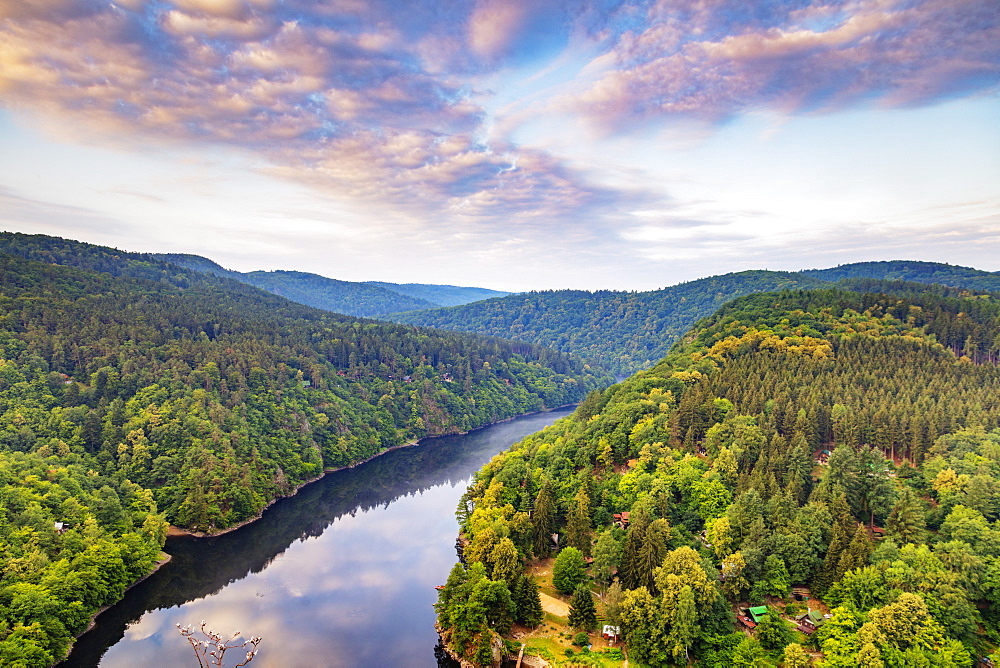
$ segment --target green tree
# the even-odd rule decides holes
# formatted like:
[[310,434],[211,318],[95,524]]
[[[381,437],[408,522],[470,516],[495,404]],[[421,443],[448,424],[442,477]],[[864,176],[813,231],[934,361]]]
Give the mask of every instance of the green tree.
[[782,662],[783,668],[807,668],[811,663],[811,659],[809,655],[801,645],[797,643],[790,643],[784,647]]
[[585,488],[581,486],[574,498],[567,518],[566,537],[567,545],[577,548],[585,557],[589,557],[591,553],[591,535],[590,500]]
[[887,537],[891,538],[899,545],[922,542],[925,534],[926,521],[924,507],[914,491],[909,486],[904,486],[901,491],[899,497],[893,507],[886,522]]
[[753,637],[746,637],[738,644],[733,652],[732,659],[732,665],[741,668],[763,668],[770,665],[765,658],[765,653],[759,641]]
[[540,623],[544,615],[540,597],[538,585],[522,572],[516,583],[512,593],[515,605],[515,620],[519,623],[529,627],[535,627]]
[[494,580],[503,580],[512,589],[521,571],[521,561],[513,541],[509,538],[503,538],[497,544],[489,558],[491,567],[491,575]]
[[767,594],[782,598],[787,596],[791,585],[790,578],[784,562],[777,554],[771,554],[766,558],[764,566],[763,581],[765,584]]
[[558,591],[564,594],[571,594],[586,578],[586,565],[583,555],[576,547],[566,547],[559,552],[553,565],[553,584]]
[[595,628],[597,625],[596,609],[590,587],[585,583],[581,583],[575,589],[569,604],[569,625],[574,628],[581,631],[589,631]]
[[622,547],[611,531],[605,531],[600,534],[594,547],[593,556],[592,572],[595,580],[606,583],[610,582],[613,575],[617,569],[621,553]]
[[670,630],[666,640],[675,661],[686,663],[690,660],[689,649],[698,635],[698,616],[693,589],[689,586],[683,584],[674,603],[672,613],[669,617],[669,624]]
[[769,608],[767,613],[759,622],[756,629],[756,637],[765,649],[771,651],[783,650],[786,645],[792,640],[792,633],[787,623],[776,614],[773,610]]
[[555,530],[555,521],[556,511],[551,480],[546,477],[543,481],[535,500],[534,509],[532,515],[532,538],[535,555],[540,558],[548,557],[552,542],[551,537]]

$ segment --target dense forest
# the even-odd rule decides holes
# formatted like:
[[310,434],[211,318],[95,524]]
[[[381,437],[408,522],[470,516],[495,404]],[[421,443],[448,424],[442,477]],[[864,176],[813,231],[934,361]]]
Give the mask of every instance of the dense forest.
[[368,284],[383,287],[398,293],[431,302],[436,306],[455,306],[492,298],[507,296],[512,293],[484,288],[428,284],[401,284],[373,281],[369,281]]
[[186,254],[150,254],[151,258],[163,260],[185,268],[246,283],[304,305],[353,316],[372,317],[394,312],[459,305],[483,299],[504,296],[509,293],[480,288],[422,284],[399,284],[384,282],[356,282],[332,279],[312,273],[296,271],[254,271],[245,273],[227,269],[204,257]]
[[787,288],[826,286],[826,282],[785,272],[747,271],[694,281],[655,291],[635,292],[560,290],[522,293],[456,307],[387,315],[393,321],[459,331],[469,331],[535,343],[574,353],[623,375],[648,367],[666,354],[670,347],[696,320],[709,314],[733,297],[755,292]]
[[991,272],[965,267],[933,262],[907,261],[888,261],[852,263],[822,270],[804,270],[798,273],[815,278],[831,281],[856,278],[887,280],[898,280],[971,289],[981,291],[1000,291],[1000,272]]
[[[604,665],[624,649],[631,665],[783,666],[972,666],[1000,643],[1000,444],[1000,301],[987,295],[893,283],[896,291],[866,292],[860,280],[852,290],[834,289],[756,294],[735,300],[696,326],[654,367],[587,398],[573,414],[499,455],[478,473],[458,510],[464,548],[437,604],[439,630],[453,651],[474,663],[487,664],[512,628],[527,637],[528,651],[575,665]],[[586,650],[599,623],[619,627],[623,647]],[[540,609],[539,587],[568,603],[568,619]],[[583,633],[574,648],[559,640]]]
[[118,598],[126,586],[153,566],[168,522],[194,530],[216,531],[254,518],[267,504],[327,470],[349,465],[424,436],[461,432],[519,414],[574,402],[607,382],[577,360],[551,350],[476,335],[442,332],[361,320],[306,307],[230,279],[194,272],[155,258],[49,237],[2,233],[0,239],[0,665],[45,666],[63,655],[72,635],[81,631],[97,608]]
[[873,279],[943,284],[948,286],[978,290],[1000,290],[1000,274],[938,263],[893,261],[845,265],[831,269],[796,272],[746,271],[707,278],[649,292],[582,291],[564,290],[525,293],[457,307],[393,314],[385,317],[394,321],[461,331],[469,331],[540,344],[578,355],[623,376],[648,367],[666,355],[672,344],[699,319],[707,316],[729,300],[746,294],[783,289],[831,287],[831,282],[855,279]]

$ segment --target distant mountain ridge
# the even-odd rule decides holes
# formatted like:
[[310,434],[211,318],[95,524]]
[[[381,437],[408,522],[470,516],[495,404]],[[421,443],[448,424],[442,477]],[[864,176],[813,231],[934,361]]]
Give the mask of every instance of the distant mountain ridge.
[[307,272],[285,270],[241,272],[227,269],[207,258],[190,254],[156,253],[151,256],[195,271],[234,279],[308,306],[359,317],[376,317],[389,313],[461,305],[487,298],[507,296],[511,293],[481,288],[426,284],[398,284],[386,282],[358,282],[338,280]]
[[953,287],[992,292],[1000,291],[1000,272],[991,272],[962,266],[922,261],[894,260],[853,263],[826,269],[803,270],[799,272],[804,275],[830,281],[857,278],[863,278],[885,280],[899,280],[931,284],[939,284]]
[[398,322],[452,330],[476,332],[551,346],[562,351],[578,354],[621,375],[628,375],[649,366],[664,356],[672,344],[701,318],[709,315],[730,299],[757,292],[830,287],[840,281],[905,281],[924,284],[936,283],[956,288],[983,291],[1000,291],[1000,273],[939,263],[897,260],[848,264],[828,269],[785,272],[754,270],[709,277],[653,291],[639,292],[565,290],[523,293],[455,307],[392,314],[382,317]]
[[471,302],[511,295],[512,293],[483,288],[428,284],[399,284],[384,282],[369,281],[367,284],[381,287],[413,298],[425,300],[441,307],[464,305]]

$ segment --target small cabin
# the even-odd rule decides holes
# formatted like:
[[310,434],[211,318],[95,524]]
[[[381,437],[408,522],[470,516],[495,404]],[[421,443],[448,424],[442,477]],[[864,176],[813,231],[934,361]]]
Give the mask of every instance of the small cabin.
[[767,615],[769,609],[765,606],[758,606],[754,607],[750,607],[748,611],[750,615],[755,623],[759,623],[762,618]]
[[623,529],[627,529],[629,525],[630,514],[629,510],[621,513],[615,513],[613,516],[614,521],[619,527]]
[[620,628],[617,626],[608,625],[604,625],[602,631],[602,637],[606,640],[612,643],[616,642],[620,635]]
[[816,631],[826,620],[821,612],[817,610],[811,610],[796,616],[796,629],[808,635]]

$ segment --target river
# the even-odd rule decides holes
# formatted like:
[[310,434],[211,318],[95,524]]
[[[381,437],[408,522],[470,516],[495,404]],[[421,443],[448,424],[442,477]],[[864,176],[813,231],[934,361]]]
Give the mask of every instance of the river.
[[[456,560],[456,507],[474,472],[499,451],[572,411],[562,410],[531,415],[458,436],[427,439],[417,446],[392,451],[356,468],[332,473],[269,508],[260,520],[231,533],[212,538],[170,537],[165,547],[173,560],[127,593],[124,600],[100,615],[94,629],[80,637],[63,667],[198,666],[193,652],[174,625],[198,625],[202,619],[222,635],[263,636],[259,653],[250,668],[436,666],[434,619],[435,585],[443,584]],[[233,649],[225,665],[235,665],[242,653]]]

